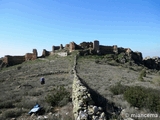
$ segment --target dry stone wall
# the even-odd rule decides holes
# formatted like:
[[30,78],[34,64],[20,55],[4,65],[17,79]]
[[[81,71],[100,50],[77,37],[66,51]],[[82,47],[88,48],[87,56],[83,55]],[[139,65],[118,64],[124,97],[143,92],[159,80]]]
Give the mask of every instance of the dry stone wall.
[[101,107],[95,106],[95,104],[93,100],[92,99],[91,94],[90,94],[88,89],[83,84],[76,73],[76,61],[77,57],[75,57],[74,64],[74,66],[72,70],[73,72],[74,77],[72,89],[73,90],[72,93],[73,110],[73,115],[74,113],[75,120],[106,120],[105,114],[102,109]]

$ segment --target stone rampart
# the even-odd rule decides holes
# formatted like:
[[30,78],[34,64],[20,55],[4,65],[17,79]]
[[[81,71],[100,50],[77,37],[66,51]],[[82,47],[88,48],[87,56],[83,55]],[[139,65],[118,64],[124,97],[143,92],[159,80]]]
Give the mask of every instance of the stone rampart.
[[76,58],[78,57],[75,57],[75,59],[73,68],[72,72],[73,70],[74,80],[73,78],[72,93],[73,110],[73,112],[75,119],[76,120],[98,120],[98,119],[102,120],[106,120],[105,115],[105,113],[103,112],[101,107],[97,107],[92,99],[91,94],[90,95],[89,91],[85,85],[83,85],[83,84],[79,78],[76,72]]
[[3,63],[9,66],[10,66],[14,65],[19,64],[25,61],[25,57],[23,56],[12,56],[6,55],[3,59]]

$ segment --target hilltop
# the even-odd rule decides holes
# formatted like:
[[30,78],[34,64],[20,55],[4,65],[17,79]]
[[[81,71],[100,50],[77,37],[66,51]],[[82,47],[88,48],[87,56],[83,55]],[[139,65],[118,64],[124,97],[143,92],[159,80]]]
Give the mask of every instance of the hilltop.
[[147,57],[143,59],[142,54],[142,53],[137,51],[133,51],[129,48],[118,47],[117,45],[109,46],[104,45],[100,45],[100,41],[96,40],[92,42],[83,42],[78,45],[74,42],[70,42],[70,44],[66,44],[64,48],[62,44],[59,45],[61,46],[52,46],[52,51],[48,51],[45,49],[43,49],[43,53],[39,57],[36,49],[33,49],[33,53],[26,53],[25,55],[19,56],[15,56],[7,55],[0,59],[0,68],[11,66],[22,63],[29,60],[35,60],[38,58],[44,58],[48,56],[58,55],[62,56],[66,56],[73,52],[74,50],[79,51],[79,55],[83,56],[90,55],[99,55],[99,56],[112,54],[112,58],[113,58],[118,62],[123,64],[129,62],[135,63],[139,65],[143,65],[149,68],[149,69],[153,69],[160,70],[160,59],[158,56],[153,58]]
[[[109,46],[109,47],[93,45],[92,42],[84,43],[88,45],[88,49],[85,44],[78,45],[71,41],[70,45],[66,45],[66,47],[61,46],[53,46],[53,50],[51,51],[44,50],[43,55],[41,56],[37,56],[35,48],[28,58],[37,58],[33,59],[24,60],[22,63],[14,64],[17,57],[13,56],[5,56],[9,58],[6,65],[3,58],[1,62],[7,67],[4,67],[4,65],[0,71],[0,80],[1,84],[0,97],[0,119],[9,119],[14,118],[18,120],[25,119],[45,119],[45,118],[55,120],[62,119],[74,120],[74,115],[80,112],[74,110],[76,105],[72,102],[77,99],[76,92],[73,100],[73,87],[74,81],[78,78],[82,83],[78,84],[83,84],[88,90],[94,102],[92,104],[100,107],[106,115],[106,119],[130,119],[125,116],[126,113],[132,114],[139,113],[159,113],[159,103],[158,101],[152,101],[155,99],[160,99],[159,93],[160,77],[160,73],[158,68],[159,64],[158,58],[157,57],[153,63],[157,66],[152,66],[152,63],[148,64],[142,58],[142,54],[139,52],[134,52],[130,50],[132,49],[119,48],[115,46]],[[139,85],[142,92],[145,88],[150,91],[147,92],[152,97],[146,100],[151,106],[153,102],[154,104],[153,106],[143,107],[146,105],[145,100],[137,105],[127,100],[131,97],[134,99],[138,99],[144,94],[144,100],[147,93],[140,94],[138,98],[134,98],[135,96],[129,96],[125,97],[127,92],[129,93],[131,88]],[[38,102],[44,109],[43,114],[37,116],[33,115],[31,117],[28,113],[30,110]],[[66,93],[68,96],[63,95],[61,99],[54,99],[59,92]],[[47,82],[43,85],[40,84],[40,77],[44,77]],[[84,106],[78,109],[84,110]],[[58,102],[53,104],[53,100]],[[64,91],[58,88],[62,87]],[[95,116],[100,114],[101,113],[96,113]],[[95,41],[96,44],[99,41]],[[109,50],[104,48],[110,48]],[[74,60],[76,55],[76,61]],[[121,52],[120,50],[125,50]],[[21,57],[26,57],[26,55]],[[139,92],[135,93],[139,94]]]

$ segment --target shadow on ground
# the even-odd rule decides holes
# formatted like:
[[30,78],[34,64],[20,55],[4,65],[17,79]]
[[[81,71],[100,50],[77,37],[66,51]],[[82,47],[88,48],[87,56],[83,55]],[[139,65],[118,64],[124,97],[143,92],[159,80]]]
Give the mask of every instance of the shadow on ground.
[[105,112],[106,116],[106,118],[107,120],[113,118],[111,119],[116,118],[120,118],[120,113],[122,109],[116,106],[115,105],[114,103],[109,101],[104,97],[98,93],[98,92],[94,90],[90,87],[89,87],[85,81],[79,77],[79,78],[84,86],[86,86],[89,91],[89,92],[91,95],[92,99],[95,103],[96,106],[101,107],[102,107],[104,112]]

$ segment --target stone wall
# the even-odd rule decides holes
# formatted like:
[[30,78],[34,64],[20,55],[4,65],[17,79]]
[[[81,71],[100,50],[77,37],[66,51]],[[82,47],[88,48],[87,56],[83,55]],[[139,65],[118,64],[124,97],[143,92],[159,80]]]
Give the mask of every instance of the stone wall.
[[42,56],[43,57],[49,56],[50,54],[50,52],[45,49],[43,49]]
[[36,49],[33,49],[33,53],[27,53],[25,54],[25,58],[26,62],[28,60],[33,60],[37,59],[37,56],[38,54]]
[[100,45],[100,51],[102,55],[109,54],[114,54],[113,46],[104,46]]
[[55,52],[55,50],[59,50],[60,48],[60,46],[52,46],[52,52]]
[[81,48],[84,49],[93,48],[93,42],[84,42],[80,43]]
[[25,57],[23,56],[14,56],[6,55],[3,59],[3,63],[8,66],[17,65],[15,64],[20,64],[25,61]]
[[105,113],[103,112],[101,107],[97,107],[92,99],[91,94],[90,95],[89,91],[85,85],[83,85],[83,84],[79,78],[76,72],[76,58],[78,57],[75,57],[74,66],[72,71],[73,71],[74,78],[73,82],[72,91],[72,96],[73,108],[73,112],[75,119],[76,120],[99,120],[97,119],[102,120],[106,120]]
[[71,52],[75,50],[75,43],[74,42],[70,42],[69,51]]
[[96,51],[100,50],[99,49],[99,41],[97,40],[96,39],[93,43],[93,49]]
[[118,49],[118,53],[120,53],[124,52],[125,53],[127,49],[120,47]]
[[68,53],[66,52],[57,52],[59,53],[55,53],[58,55],[64,57],[68,55]]

